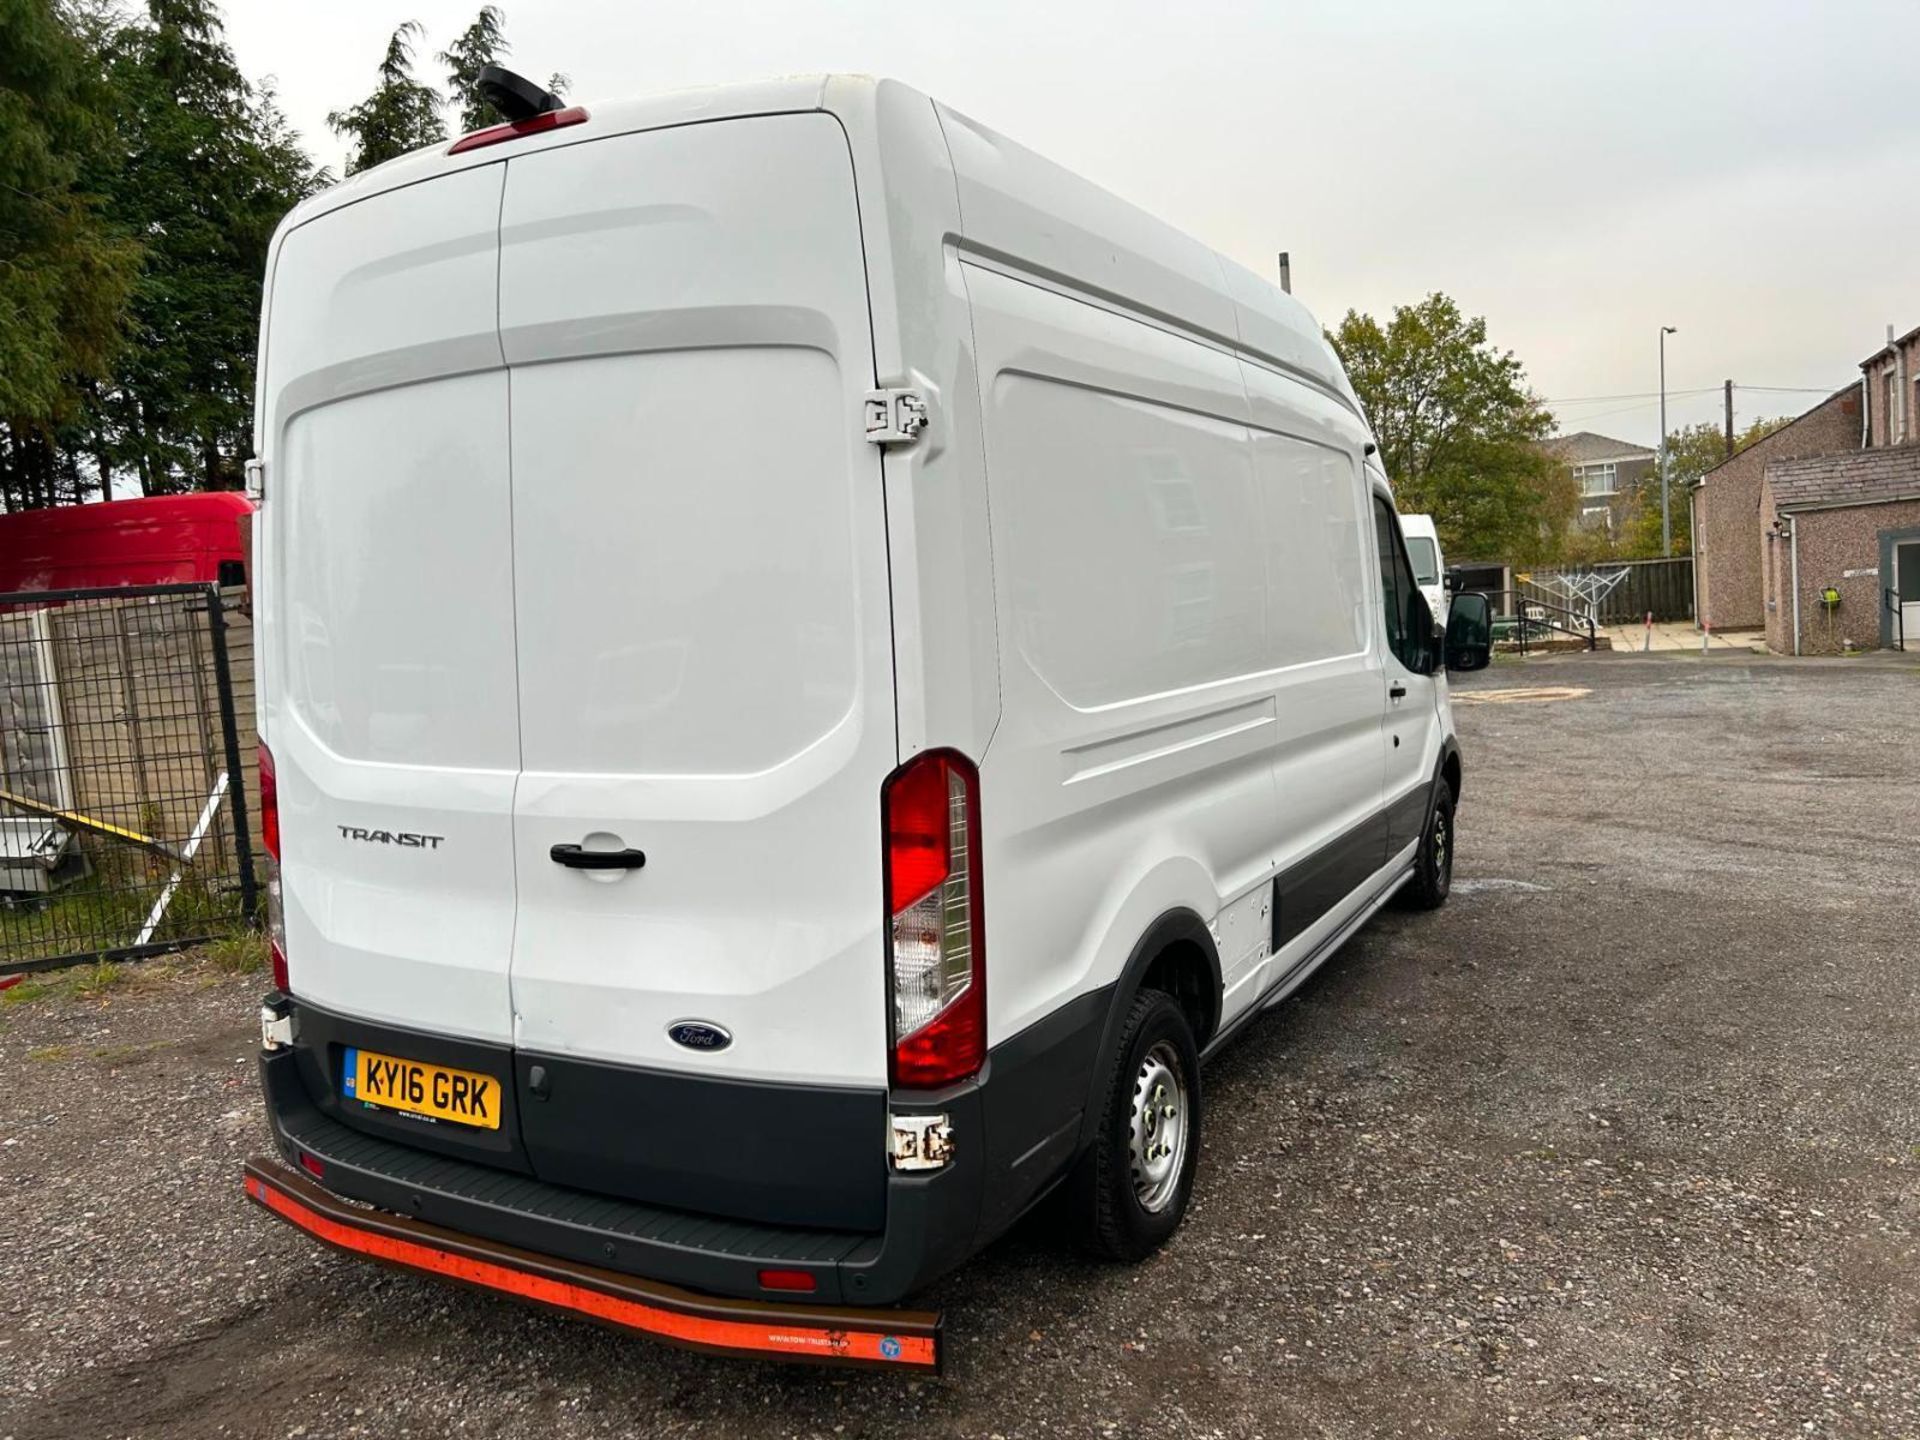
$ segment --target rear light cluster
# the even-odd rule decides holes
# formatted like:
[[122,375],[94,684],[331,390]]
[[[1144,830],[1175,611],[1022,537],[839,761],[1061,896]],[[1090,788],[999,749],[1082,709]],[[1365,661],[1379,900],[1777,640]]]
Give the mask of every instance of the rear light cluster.
[[901,1088],[936,1088],[968,1078],[984,1064],[986,1035],[985,976],[979,858],[980,838],[979,778],[975,766],[954,751],[924,751],[892,774],[882,791],[886,847],[885,885],[892,1000],[891,1081]]
[[280,865],[280,823],[275,766],[270,750],[262,742],[258,748],[259,795],[263,846],[268,857],[265,872],[268,929],[273,983],[283,993],[290,989],[285,943],[285,932]]
[[465,134],[452,144],[447,153],[453,155],[583,122],[590,117],[584,108],[576,106],[542,113],[523,120],[501,124]]

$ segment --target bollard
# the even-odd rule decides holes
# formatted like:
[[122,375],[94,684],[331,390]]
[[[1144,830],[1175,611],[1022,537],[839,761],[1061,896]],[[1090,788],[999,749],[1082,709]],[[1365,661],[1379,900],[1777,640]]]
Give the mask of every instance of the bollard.
[[1703,656],[1709,653],[1711,627],[1710,622],[1702,621],[1702,652]]
[[1653,619],[1650,610],[1645,616],[1645,634],[1643,642],[1643,653],[1649,653],[1651,648],[1651,639]]

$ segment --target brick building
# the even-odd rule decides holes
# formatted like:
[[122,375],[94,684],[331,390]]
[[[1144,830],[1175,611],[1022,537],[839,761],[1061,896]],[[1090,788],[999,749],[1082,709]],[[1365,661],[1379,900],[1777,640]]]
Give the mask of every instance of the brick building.
[[1653,471],[1656,455],[1651,449],[1591,432],[1580,432],[1543,441],[1543,450],[1569,467],[1581,497],[1576,524],[1583,528],[1600,529],[1612,533],[1618,530],[1642,479]]
[[1708,471],[1691,493],[1697,615],[1717,630],[1763,628],[1767,618],[1766,556],[1768,543],[1761,517],[1764,473],[1769,462],[1858,450],[1863,434],[1859,385],[1852,383],[1785,426]]
[[1887,344],[1860,364],[1861,380],[1837,392],[1785,427],[1709,471],[1692,493],[1698,614],[1717,630],[1763,626],[1770,649],[1787,654],[1829,654],[1899,645],[1920,652],[1920,328],[1897,338],[1889,326]]
[[1785,654],[1839,654],[1848,644],[1861,649],[1884,648],[1912,637],[1908,648],[1920,651],[1920,444],[1907,443],[1797,460],[1775,460],[1765,467],[1761,504],[1768,521],[1765,541],[1766,631],[1769,648]]

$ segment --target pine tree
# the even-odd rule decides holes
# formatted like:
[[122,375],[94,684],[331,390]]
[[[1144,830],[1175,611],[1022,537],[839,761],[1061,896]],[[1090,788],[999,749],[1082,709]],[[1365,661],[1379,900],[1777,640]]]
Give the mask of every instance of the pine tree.
[[86,180],[115,140],[84,17],[45,0],[0,0],[0,193],[7,197],[0,205],[0,500],[8,510],[84,499],[89,481],[63,454],[63,442],[82,426],[92,388],[105,377],[124,336],[127,306],[139,260],[139,247],[115,226]]
[[423,29],[417,21],[407,21],[394,31],[379,69],[379,83],[366,100],[348,110],[329,113],[328,123],[336,132],[351,139],[354,147],[347,164],[348,176],[420,148],[447,139],[440,112],[442,97],[432,86],[416,80],[413,73],[413,46]]

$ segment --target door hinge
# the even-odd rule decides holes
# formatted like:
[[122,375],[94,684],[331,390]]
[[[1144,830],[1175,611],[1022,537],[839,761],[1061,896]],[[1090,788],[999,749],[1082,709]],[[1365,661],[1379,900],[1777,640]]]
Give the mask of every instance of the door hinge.
[[245,494],[257,502],[264,496],[266,462],[258,458],[249,458],[243,466]]
[[888,1156],[894,1170],[901,1171],[924,1171],[942,1168],[953,1159],[953,1133],[946,1115],[892,1115]]
[[928,424],[928,407],[922,395],[910,389],[880,389],[867,392],[864,408],[866,438],[870,444],[887,445],[912,444]]

